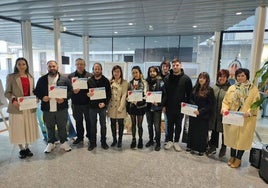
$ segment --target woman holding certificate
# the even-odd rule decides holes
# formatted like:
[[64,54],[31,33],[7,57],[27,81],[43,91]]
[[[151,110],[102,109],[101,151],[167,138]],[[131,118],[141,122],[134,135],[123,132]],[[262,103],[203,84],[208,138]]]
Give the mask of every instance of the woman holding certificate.
[[[145,146],[148,147],[152,146],[154,143],[154,133],[153,128],[155,131],[155,138],[156,142],[155,151],[159,151],[160,149],[160,142],[161,134],[160,127],[161,123],[162,103],[161,105],[162,99],[162,91],[164,83],[161,78],[159,69],[155,66],[150,66],[152,67],[149,67],[147,75],[148,75],[146,80],[148,84],[148,92],[146,93],[147,107],[146,116],[148,125],[149,139]],[[160,92],[160,101],[156,101],[156,96],[152,101],[148,101],[149,97],[158,95]]]
[[[119,65],[115,65],[112,69],[112,79],[110,80],[111,88],[111,98],[109,102],[107,112],[107,116],[110,117],[111,123],[111,128],[113,139],[113,143],[112,141],[111,147],[114,147],[117,143],[117,147],[120,148],[122,147],[122,140],[124,128],[124,119],[127,115],[126,110],[126,101],[128,84],[126,80],[123,79],[123,74],[122,69]],[[116,122],[118,123],[119,127],[119,136],[117,141],[116,132]]]
[[[251,149],[254,132],[256,126],[256,122],[257,114],[258,110],[251,110],[250,106],[256,101],[260,98],[258,90],[256,86],[250,83],[249,78],[250,73],[248,69],[242,68],[236,69],[235,75],[236,83],[229,87],[223,100],[222,105],[222,112],[223,116],[227,116],[234,112],[239,112],[244,114],[241,118],[234,120],[234,123],[226,124],[223,123],[224,142],[227,146],[231,148],[231,156],[228,162],[228,165],[233,168],[238,168],[241,164],[241,160],[245,150]],[[242,126],[237,125],[236,123],[242,120],[243,122]]]
[[[19,154],[19,158],[23,159],[24,158],[33,156],[33,154],[29,148],[29,144],[36,141],[39,137],[39,131],[36,116],[36,109],[30,109],[20,110],[20,105],[19,103],[23,100],[19,97],[33,96],[34,80],[29,71],[28,61],[24,58],[17,58],[14,69],[14,73],[8,74],[6,84],[5,96],[9,101],[7,112],[9,113],[9,134],[11,143],[18,144],[20,150]],[[36,99],[34,101],[36,104]]]
[[128,96],[127,101],[128,99],[127,107],[127,111],[129,114],[131,118],[132,126],[132,142],[130,147],[132,148],[132,149],[136,147],[136,123],[138,127],[138,133],[139,137],[138,144],[137,148],[142,149],[143,147],[143,141],[142,137],[143,133],[142,123],[143,121],[143,117],[147,108],[146,106],[146,102],[144,98],[145,95],[147,91],[147,83],[143,78],[143,76],[141,70],[139,66],[134,66],[132,69],[132,74],[133,78],[128,84]]
[[197,150],[199,156],[203,156],[204,152],[206,152],[209,124],[209,117],[210,119],[212,113],[215,99],[213,89],[209,86],[210,82],[209,74],[205,72],[201,72],[199,75],[197,80],[190,97],[190,103],[195,105],[199,108],[193,112],[197,116],[195,117],[190,116],[189,119],[189,127],[188,136],[187,151],[191,151],[191,153],[193,153]]

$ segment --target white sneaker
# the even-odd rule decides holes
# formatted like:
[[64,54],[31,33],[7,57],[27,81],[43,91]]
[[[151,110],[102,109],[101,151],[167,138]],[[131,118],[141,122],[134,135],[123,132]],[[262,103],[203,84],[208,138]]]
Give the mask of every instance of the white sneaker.
[[60,145],[60,148],[65,150],[67,152],[72,150],[72,149],[67,142],[66,140],[64,143]]
[[175,151],[179,152],[182,151],[182,150],[178,142],[175,142],[173,146],[174,146]]
[[49,153],[55,148],[55,144],[49,143],[48,144],[45,150],[44,149],[44,153]]
[[164,149],[169,150],[172,148],[173,144],[174,143],[170,141],[168,142],[167,143],[164,147]]

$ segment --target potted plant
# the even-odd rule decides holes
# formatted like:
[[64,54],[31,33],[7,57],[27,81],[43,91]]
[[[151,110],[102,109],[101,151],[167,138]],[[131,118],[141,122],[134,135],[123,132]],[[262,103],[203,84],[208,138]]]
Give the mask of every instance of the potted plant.
[[[254,78],[254,83],[257,79],[257,82],[260,78],[260,84],[259,82],[258,87],[261,91],[262,88],[264,88],[268,81],[268,61],[266,61],[262,67],[262,68],[257,71]],[[268,96],[264,97],[263,94],[259,101],[257,101],[251,105],[251,108],[254,109],[259,108],[262,104],[264,101],[264,100],[268,98]],[[268,89],[265,91],[263,91],[267,93],[265,94],[268,94]]]

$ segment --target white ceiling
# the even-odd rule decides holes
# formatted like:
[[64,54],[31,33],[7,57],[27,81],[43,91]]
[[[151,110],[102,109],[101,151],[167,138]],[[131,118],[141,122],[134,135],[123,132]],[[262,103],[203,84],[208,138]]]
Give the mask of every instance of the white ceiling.
[[[17,20],[22,20],[29,19],[32,23],[53,28],[53,18],[59,18],[65,28],[66,27],[68,32],[74,33],[80,35],[87,35],[95,37],[110,36],[146,36],[169,35],[180,35],[204,33],[224,30],[255,14],[255,9],[259,6],[264,6],[268,5],[268,0],[0,0],[0,18],[4,17]],[[4,27],[7,22],[0,20],[0,31],[4,33]],[[242,12],[242,15],[236,15],[237,12]],[[127,25],[132,22],[134,25]],[[198,27],[193,28],[193,24]],[[116,35],[114,32],[118,32]]]

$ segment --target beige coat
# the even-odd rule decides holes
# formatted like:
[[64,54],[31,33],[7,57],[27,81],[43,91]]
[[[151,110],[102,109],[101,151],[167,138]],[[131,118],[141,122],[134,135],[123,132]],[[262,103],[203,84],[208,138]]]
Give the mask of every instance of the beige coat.
[[[251,117],[249,117],[245,118],[243,126],[239,126],[233,125],[223,124],[224,140],[225,145],[232,148],[240,150],[247,150],[251,149],[254,132],[255,130],[258,110],[253,110],[255,111],[250,110],[250,106],[256,101],[260,98],[259,92],[256,86],[252,85],[249,90],[249,92],[248,96],[245,101],[244,104],[239,111],[242,112],[249,112],[251,113]],[[238,109],[231,104],[233,104],[233,100],[235,89],[235,85],[233,85],[229,87],[228,91],[227,91],[222,103],[222,110],[238,111],[236,110]]]
[[111,91],[112,95],[110,101],[108,105],[108,114],[107,112],[108,117],[116,119],[122,119],[126,117],[127,116],[126,109],[126,100],[128,84],[126,80],[123,80],[122,84],[121,84],[118,82],[112,82],[111,87]]
[[[12,99],[15,98],[22,97],[23,95],[23,90],[22,85],[19,74],[17,74],[13,73],[15,74],[10,74],[7,76],[6,83],[5,97],[9,100],[9,104],[7,110],[8,113],[17,114],[22,113],[22,111],[21,111],[13,105],[12,104]],[[34,84],[34,80],[32,76],[28,75],[29,80],[30,84],[30,95],[34,95],[33,92]],[[32,109],[31,112],[35,112],[35,109]]]

